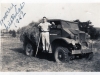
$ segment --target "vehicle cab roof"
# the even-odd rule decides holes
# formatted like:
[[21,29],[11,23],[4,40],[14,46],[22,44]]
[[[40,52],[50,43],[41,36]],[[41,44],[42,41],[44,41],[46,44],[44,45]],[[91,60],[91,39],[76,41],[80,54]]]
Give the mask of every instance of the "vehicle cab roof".
[[78,24],[77,22],[72,21],[68,21],[60,19],[48,19],[48,21],[66,21],[66,22]]

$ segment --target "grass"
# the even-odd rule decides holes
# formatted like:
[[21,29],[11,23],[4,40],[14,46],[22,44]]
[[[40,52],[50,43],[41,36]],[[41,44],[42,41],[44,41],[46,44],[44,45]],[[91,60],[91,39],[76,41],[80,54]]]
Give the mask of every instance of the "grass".
[[2,56],[2,67],[1,71],[12,72],[12,71],[19,72],[26,71],[28,72],[33,71],[31,72],[35,71],[40,72],[42,71],[43,72],[47,71],[45,72],[56,72],[54,71],[59,72],[92,72],[96,71],[96,72],[100,71],[100,45],[99,47],[100,43],[98,40],[98,42],[96,41],[94,45],[94,49],[95,47],[96,49],[94,53],[94,57],[93,59],[89,61],[84,58],[82,59],[76,59],[71,61],[67,63],[65,63],[59,64],[53,61],[52,56],[53,55],[43,54],[42,54],[36,58],[37,57],[28,57],[23,53],[22,46],[23,48],[22,44],[23,46],[22,42],[20,42],[19,38],[9,38],[5,37],[7,38],[1,38]]

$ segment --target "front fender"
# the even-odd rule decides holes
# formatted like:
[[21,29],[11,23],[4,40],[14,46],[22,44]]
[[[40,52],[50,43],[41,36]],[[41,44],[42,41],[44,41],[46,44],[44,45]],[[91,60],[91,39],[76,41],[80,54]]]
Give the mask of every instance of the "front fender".
[[56,38],[56,39],[65,41],[65,42],[69,44],[73,44],[73,46],[76,42],[77,43],[79,42],[72,39],[59,37],[60,38]]

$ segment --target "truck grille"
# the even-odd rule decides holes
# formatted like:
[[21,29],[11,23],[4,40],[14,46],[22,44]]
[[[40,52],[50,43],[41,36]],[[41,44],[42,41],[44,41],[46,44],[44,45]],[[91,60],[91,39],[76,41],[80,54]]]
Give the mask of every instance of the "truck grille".
[[85,33],[79,33],[79,41],[81,42],[85,42],[87,40],[85,39],[86,37]]

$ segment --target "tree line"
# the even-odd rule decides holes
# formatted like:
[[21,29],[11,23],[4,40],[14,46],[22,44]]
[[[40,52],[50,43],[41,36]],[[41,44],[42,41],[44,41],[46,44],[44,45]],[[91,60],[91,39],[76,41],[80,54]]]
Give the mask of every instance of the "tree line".
[[90,25],[93,23],[91,21],[83,22],[79,21],[81,20],[76,20],[73,22],[77,22],[80,30],[85,32],[89,34],[90,35],[90,39],[96,39],[100,38],[100,28],[98,31],[97,28],[93,27],[93,25]]

